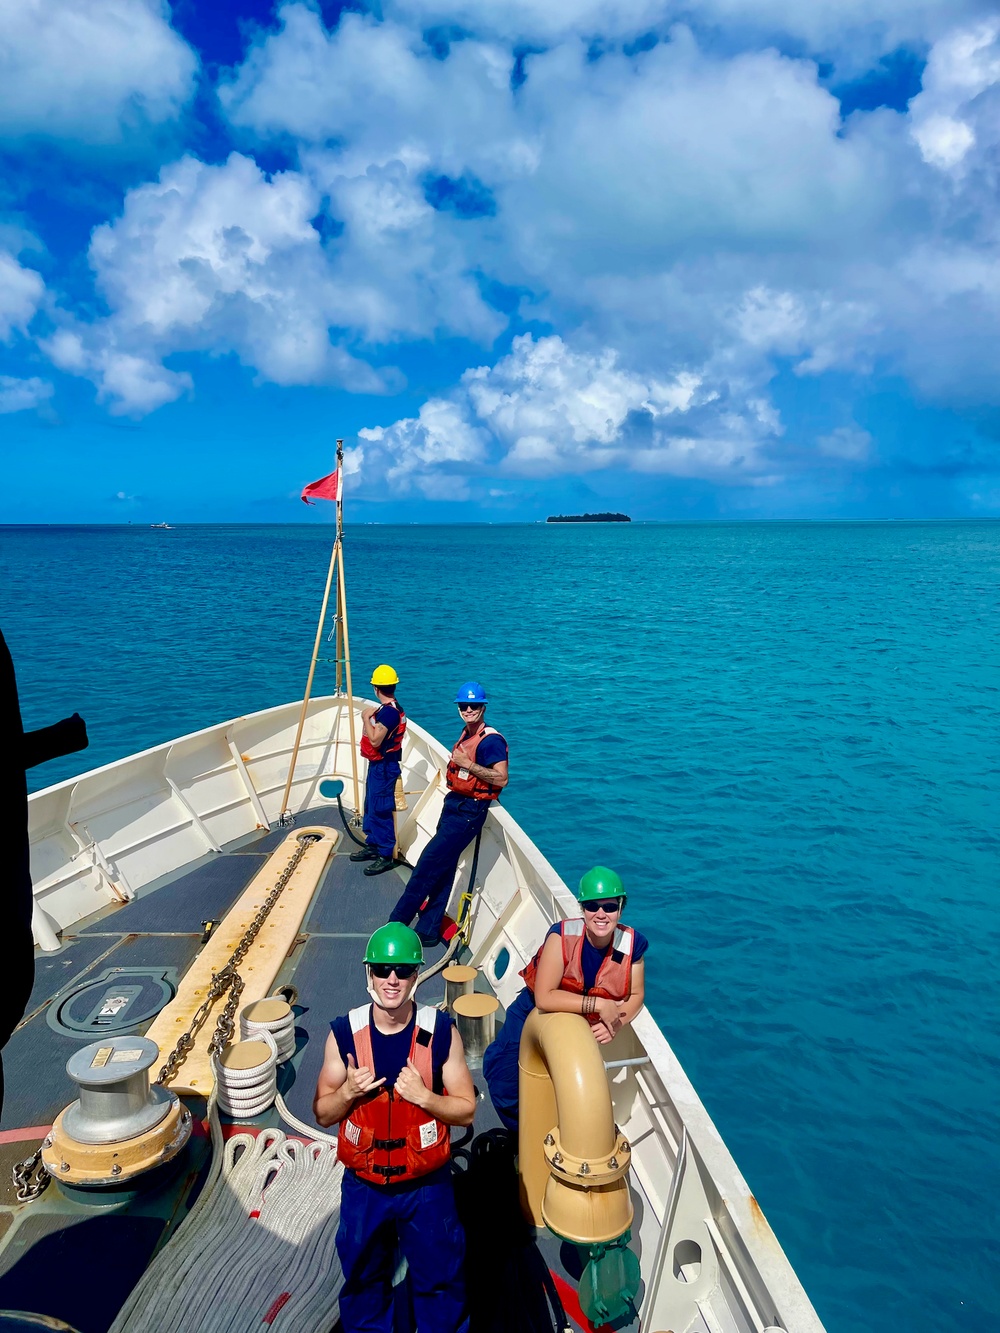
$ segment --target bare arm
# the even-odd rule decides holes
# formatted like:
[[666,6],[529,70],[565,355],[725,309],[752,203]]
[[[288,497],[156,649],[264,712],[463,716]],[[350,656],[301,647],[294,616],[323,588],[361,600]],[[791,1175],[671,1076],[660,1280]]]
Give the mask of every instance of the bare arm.
[[379,1087],[384,1083],[384,1079],[375,1080],[371,1069],[365,1066],[357,1068],[351,1055],[345,1064],[332,1030],[328,1037],[324,1053],[324,1062],[319,1075],[313,1106],[314,1118],[324,1129],[343,1120],[359,1097]]
[[490,767],[470,762],[467,755],[456,746],[452,753],[451,758],[457,765],[478,778],[490,784],[502,788],[509,783],[508,760],[501,761]]
[[383,724],[373,722],[373,717],[379,708],[367,708],[362,711],[362,720],[364,732],[372,746],[378,747],[387,735],[387,729]]
[[588,997],[560,990],[563,973],[562,945],[559,936],[552,935],[547,938],[539,962],[535,986],[535,1005],[541,1012],[564,1012],[583,1014],[587,1008],[601,1020],[595,1027],[595,1036],[601,1041],[611,1040],[623,1022],[631,1022],[644,1004],[644,959],[634,964],[631,970],[631,996],[621,1001],[598,998],[592,1001],[593,1008],[585,1002]]
[[631,995],[620,1003],[623,1023],[630,1023],[644,1006],[644,975],[645,959],[632,963],[630,980],[631,986]]
[[441,1072],[447,1096],[436,1094],[424,1084],[413,1060],[408,1060],[395,1085],[396,1093],[447,1125],[468,1126],[474,1119],[476,1100],[472,1079],[466,1063],[462,1041],[457,1028],[453,1028],[449,1054]]

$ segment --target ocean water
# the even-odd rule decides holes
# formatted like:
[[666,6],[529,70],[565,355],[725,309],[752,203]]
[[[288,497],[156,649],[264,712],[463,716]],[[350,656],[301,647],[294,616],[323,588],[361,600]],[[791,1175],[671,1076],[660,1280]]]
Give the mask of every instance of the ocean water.
[[[450,698],[461,679],[479,676],[491,689],[490,719],[510,740],[512,777],[504,802],[570,884],[595,861],[619,867],[629,888],[628,918],[649,935],[648,1002],[728,1144],[831,1333],[993,1333],[1000,1320],[998,914],[1000,522],[348,528],[347,577],[356,681],[382,660],[396,665],[407,712],[447,742],[459,732]],[[242,712],[301,697],[329,551],[330,529],[317,526],[130,528],[0,529],[0,621],[16,662],[26,723],[39,726],[79,708],[91,727],[91,750],[34,772],[36,787]],[[332,690],[332,668],[320,667],[317,690]]]

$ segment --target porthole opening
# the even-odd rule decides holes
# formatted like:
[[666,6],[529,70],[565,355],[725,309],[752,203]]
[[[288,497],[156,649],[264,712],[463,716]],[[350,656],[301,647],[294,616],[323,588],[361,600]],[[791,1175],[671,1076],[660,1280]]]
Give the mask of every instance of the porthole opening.
[[690,1283],[697,1281],[701,1270],[702,1252],[700,1247],[696,1242],[689,1240],[682,1240],[676,1244],[673,1254],[673,1275],[679,1282]]
[[495,958],[492,967],[494,981],[502,979],[508,969],[510,962],[510,953],[506,946],[500,949]]

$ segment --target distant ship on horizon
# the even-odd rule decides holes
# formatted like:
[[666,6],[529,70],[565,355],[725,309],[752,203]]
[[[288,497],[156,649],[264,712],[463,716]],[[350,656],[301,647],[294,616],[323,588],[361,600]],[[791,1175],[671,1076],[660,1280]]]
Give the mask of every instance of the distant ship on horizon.
[[548,516],[546,523],[624,523],[631,522],[630,516],[620,513],[605,512],[592,514]]

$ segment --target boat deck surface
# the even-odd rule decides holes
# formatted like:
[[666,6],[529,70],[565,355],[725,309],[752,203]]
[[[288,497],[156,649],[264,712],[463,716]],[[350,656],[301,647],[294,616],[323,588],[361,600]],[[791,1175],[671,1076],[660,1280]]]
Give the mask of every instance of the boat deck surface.
[[[88,1038],[70,1036],[51,1025],[50,1013],[72,989],[115,968],[161,968],[176,985],[199,951],[205,920],[222,919],[289,829],[255,835],[145,889],[134,902],[108,908],[65,932],[60,952],[36,955],[36,981],[24,1018],[2,1054],[6,1087],[0,1136],[0,1311],[28,1310],[61,1320],[80,1333],[105,1333],[173,1219],[191,1205],[194,1182],[208,1155],[204,1139],[193,1147],[187,1179],[115,1208],[97,1208],[72,1201],[52,1187],[34,1204],[17,1205],[10,1181],[10,1165],[30,1154],[75,1092],[64,1066]],[[478,1069],[472,1072],[480,1098],[473,1132],[454,1132],[456,1188],[467,1236],[472,1333],[544,1333],[589,1327],[576,1306],[575,1290],[582,1263],[575,1248],[527,1228],[519,1215],[512,1143],[500,1128]],[[370,878],[349,857],[355,845],[344,835],[333,854],[297,940],[277,979],[297,987],[296,1055],[279,1070],[279,1088],[291,1113],[312,1126],[311,1104],[331,1019],[366,1000],[361,956],[367,936],[385,921],[404,884],[397,871]],[[336,810],[324,807],[297,815],[296,826],[323,825],[342,829]],[[419,989],[420,1001],[435,1004],[443,999],[443,980],[437,975]],[[413,1327],[400,1303],[397,1333]],[[281,1124],[274,1109],[254,1125]],[[434,962],[444,951],[441,945],[428,956]]]

